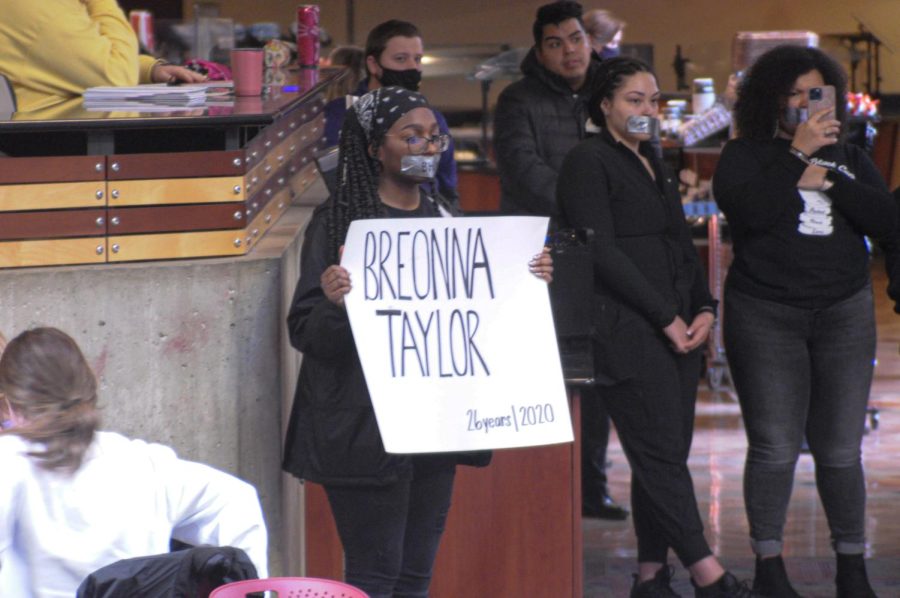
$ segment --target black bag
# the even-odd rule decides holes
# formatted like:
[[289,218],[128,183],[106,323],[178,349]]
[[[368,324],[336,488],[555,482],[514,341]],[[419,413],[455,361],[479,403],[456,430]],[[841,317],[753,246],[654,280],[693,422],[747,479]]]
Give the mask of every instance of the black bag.
[[564,378],[569,382],[587,382],[595,377],[592,338],[593,264],[590,250],[591,230],[566,229],[554,233],[548,241],[553,259],[553,280],[549,288],[551,304]]

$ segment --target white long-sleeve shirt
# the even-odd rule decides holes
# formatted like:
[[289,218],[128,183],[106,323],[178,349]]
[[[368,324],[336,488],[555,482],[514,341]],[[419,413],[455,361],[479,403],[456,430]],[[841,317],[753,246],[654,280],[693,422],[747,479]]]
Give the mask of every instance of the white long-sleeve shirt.
[[267,534],[256,489],[248,483],[205,465],[179,459],[170,447],[130,439],[112,432],[98,432],[80,469],[71,475],[43,470],[27,454],[30,444],[14,434],[0,437],[0,596],[22,598],[71,598],[84,577],[99,568],[122,559],[168,552],[170,537],[195,545],[235,546],[247,552],[261,578],[267,576]]

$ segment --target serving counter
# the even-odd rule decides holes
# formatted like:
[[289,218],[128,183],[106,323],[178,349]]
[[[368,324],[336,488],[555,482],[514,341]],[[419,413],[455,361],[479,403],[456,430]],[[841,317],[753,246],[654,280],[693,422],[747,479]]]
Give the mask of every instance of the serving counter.
[[300,85],[270,88],[265,96],[229,100],[205,107],[154,112],[86,110],[80,97],[37,112],[16,114],[0,123],[0,169],[0,268],[133,261],[247,254],[296,197],[301,195],[315,179],[314,155],[320,150],[324,123],[324,90],[330,79],[319,82],[315,77]]
[[33,326],[57,326],[74,336],[98,377],[103,428],[172,446],[181,457],[212,465],[247,480],[257,488],[269,528],[271,574],[299,573],[302,568],[303,496],[298,483],[281,472],[281,440],[301,357],[287,342],[284,322],[298,274],[302,231],[315,206],[327,195],[312,161],[322,136],[322,108],[328,76],[315,83],[271,90],[268,95],[205,108],[165,113],[85,111],[79,98],[37,113],[16,114],[0,123],[0,211],[0,330],[9,337]]

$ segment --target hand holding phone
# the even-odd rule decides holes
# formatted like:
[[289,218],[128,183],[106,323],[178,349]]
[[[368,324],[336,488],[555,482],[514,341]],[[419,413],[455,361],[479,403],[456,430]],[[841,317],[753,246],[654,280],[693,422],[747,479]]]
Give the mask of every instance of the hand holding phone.
[[831,85],[825,85],[823,86],[810,88],[808,92],[808,113],[811,118],[824,110],[832,110],[831,118],[835,117],[834,109],[835,107],[835,88]]
[[838,141],[841,129],[841,124],[836,117],[836,96],[834,86],[827,85],[813,87],[808,90],[808,100],[807,104],[808,120],[797,126],[792,145],[807,155],[811,155],[826,145],[832,145]]

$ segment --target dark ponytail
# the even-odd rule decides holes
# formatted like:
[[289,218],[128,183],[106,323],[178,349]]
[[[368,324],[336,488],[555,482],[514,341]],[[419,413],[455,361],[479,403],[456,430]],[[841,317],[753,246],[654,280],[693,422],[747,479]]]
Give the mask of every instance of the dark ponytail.
[[594,80],[594,90],[588,102],[588,109],[591,120],[595,125],[605,127],[605,118],[600,105],[604,99],[612,100],[616,90],[623,84],[624,79],[638,73],[645,72],[655,76],[651,66],[636,58],[622,56],[608,59],[601,62]]

